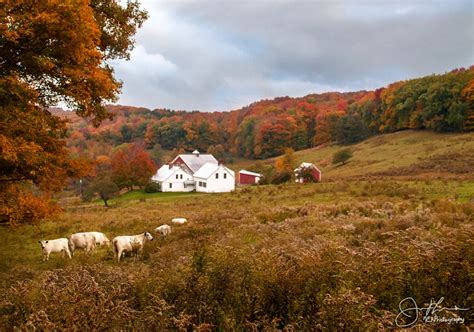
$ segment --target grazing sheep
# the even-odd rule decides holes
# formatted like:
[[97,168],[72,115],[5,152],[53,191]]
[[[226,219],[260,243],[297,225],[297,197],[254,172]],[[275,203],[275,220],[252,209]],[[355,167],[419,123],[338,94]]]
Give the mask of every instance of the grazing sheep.
[[69,242],[67,238],[58,238],[60,239],[48,240],[44,240],[38,241],[41,245],[43,253],[43,262],[49,260],[49,257],[50,253],[58,252],[62,252],[64,258],[64,254],[68,254],[67,255],[71,260],[71,254],[69,248],[68,242]]
[[121,257],[124,252],[130,252],[134,253],[138,256],[140,255],[143,249],[144,244],[146,240],[152,241],[153,239],[152,235],[148,232],[146,232],[141,234],[132,236],[117,236],[112,240],[113,244],[114,252],[117,258],[117,261],[120,262]]
[[165,224],[160,226],[156,228],[155,229],[155,233],[159,233],[160,234],[164,237],[168,236],[171,232],[171,227],[168,225]]
[[172,223],[177,224],[183,224],[188,222],[186,218],[173,218],[172,221]]
[[96,239],[93,234],[82,232],[84,233],[76,233],[71,235],[69,239],[69,248],[72,255],[74,255],[74,251],[77,249],[84,249],[87,254],[90,253],[95,250],[96,246]]
[[97,246],[101,246],[105,245],[108,247],[110,247],[110,241],[103,233],[99,232],[87,232],[95,237],[96,244]]

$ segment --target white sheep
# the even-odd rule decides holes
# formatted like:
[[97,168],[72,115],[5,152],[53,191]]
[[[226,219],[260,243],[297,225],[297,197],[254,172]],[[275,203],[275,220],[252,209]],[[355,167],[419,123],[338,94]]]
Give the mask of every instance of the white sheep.
[[72,257],[69,248],[69,242],[67,238],[58,238],[60,239],[48,240],[40,240],[39,242],[41,245],[43,253],[43,262],[49,260],[49,257],[50,253],[61,252],[62,252],[64,258],[64,254],[68,254],[66,255],[71,259]]
[[155,233],[159,233],[160,234],[164,237],[168,236],[171,232],[171,227],[169,225],[165,224],[160,226],[154,229]]
[[183,224],[188,222],[186,218],[173,218],[172,221],[172,223],[177,224]]
[[112,241],[115,255],[119,263],[123,253],[128,252],[136,253],[137,257],[141,254],[144,244],[146,240],[152,241],[153,239],[152,235],[148,232],[140,234],[131,236],[119,236],[115,237]]
[[74,251],[77,249],[84,249],[87,254],[92,252],[95,250],[96,246],[96,240],[95,236],[89,233],[84,232],[82,233],[76,233],[71,235],[69,239],[69,248],[72,255],[74,255]]
[[89,234],[93,235],[95,238],[96,244],[97,246],[101,246],[105,245],[109,247],[110,247],[110,240],[106,237],[104,233],[98,232],[86,232]]

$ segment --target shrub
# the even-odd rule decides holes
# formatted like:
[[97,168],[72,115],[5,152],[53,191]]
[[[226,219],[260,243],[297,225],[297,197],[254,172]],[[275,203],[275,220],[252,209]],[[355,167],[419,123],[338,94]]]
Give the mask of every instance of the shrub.
[[303,179],[306,182],[318,182],[318,180],[314,174],[314,169],[311,167],[299,167],[297,171],[297,176],[295,176],[299,179]]
[[334,154],[332,164],[337,164],[341,163],[343,166],[353,155],[352,151],[350,149],[346,148],[339,151]]
[[149,181],[145,186],[144,191],[147,193],[155,193],[160,191],[161,189],[161,187],[159,183],[153,181]]
[[279,173],[274,176],[271,181],[272,184],[281,184],[290,181],[292,177],[291,173],[285,172],[281,172],[283,173]]

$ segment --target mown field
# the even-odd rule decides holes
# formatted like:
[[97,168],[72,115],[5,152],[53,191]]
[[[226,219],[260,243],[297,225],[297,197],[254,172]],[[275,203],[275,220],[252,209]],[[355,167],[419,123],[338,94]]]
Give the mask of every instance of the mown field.
[[[398,181],[387,179],[372,181],[340,181],[303,185],[294,184],[245,188],[230,194],[187,196],[164,200],[152,194],[144,202],[136,199],[116,201],[109,210],[99,206],[66,209],[66,214],[37,226],[28,226],[17,229],[1,228],[0,268],[1,272],[0,326],[2,330],[20,329],[129,330],[191,329],[300,330],[380,329],[393,327],[400,300],[411,295],[420,305],[445,296],[445,306],[473,307],[474,224],[473,181]],[[50,261],[43,264],[38,240],[62,237],[78,231],[99,230],[111,237],[123,234],[136,234],[153,228],[177,216],[189,218],[189,224],[176,226],[169,238],[148,242],[141,260],[128,257],[120,264],[115,262],[111,252],[103,247],[90,257],[80,251],[71,261],[52,254]],[[472,323],[473,311],[463,316]]]

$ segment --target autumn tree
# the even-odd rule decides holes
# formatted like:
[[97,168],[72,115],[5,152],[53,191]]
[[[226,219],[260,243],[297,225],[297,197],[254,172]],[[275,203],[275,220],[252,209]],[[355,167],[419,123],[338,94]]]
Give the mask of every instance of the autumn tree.
[[160,144],[155,144],[152,149],[148,151],[152,160],[155,164],[155,165],[159,165],[163,163],[164,157],[164,152]]
[[276,171],[279,173],[287,173],[292,174],[294,169],[295,169],[296,163],[296,158],[294,154],[294,150],[291,148],[286,148],[285,151],[284,155],[275,160],[275,165]]
[[111,166],[112,168],[111,159],[107,156],[100,155],[96,158],[94,162],[93,172],[87,177],[83,179],[84,185],[83,197],[82,197],[84,201],[89,201],[93,199],[97,195],[104,201],[104,205],[108,208],[108,200],[115,196],[119,194],[119,189],[117,185],[112,181],[111,176]]
[[353,111],[339,118],[335,126],[335,138],[337,143],[346,145],[347,144],[351,144],[359,142],[367,138],[370,134],[370,130],[367,124],[363,121],[361,117],[356,111]]
[[112,181],[110,177],[100,177],[92,181],[88,187],[86,191],[86,195],[91,195],[96,194],[103,200],[105,207],[109,207],[108,202],[111,198],[115,197],[119,193],[119,189],[117,185]]
[[235,135],[235,144],[238,155],[249,158],[255,156],[254,150],[255,146],[256,125],[257,121],[254,117],[246,117],[240,124]]
[[70,158],[65,146],[66,130],[66,121],[50,113],[48,107],[62,102],[80,116],[89,118],[96,125],[112,115],[103,107],[105,102],[114,101],[122,85],[113,75],[113,70],[109,63],[111,59],[128,58],[133,45],[133,36],[147,16],[136,1],[129,1],[125,6],[114,0],[66,1],[59,0],[43,1],[27,1],[5,0],[0,3],[0,167],[2,171],[0,178],[0,222],[13,225],[36,222],[56,210],[49,200],[50,194],[61,190],[65,185],[68,177],[78,176],[87,172],[86,163]]
[[150,124],[148,124],[144,135],[144,142],[146,145],[147,149],[152,149],[154,146],[155,145],[154,140],[154,133],[153,126]]
[[474,131],[474,78],[470,80],[470,81],[464,89],[462,93],[463,96],[466,100],[467,106],[468,104],[468,109],[466,113],[466,119],[464,125],[464,130],[469,131]]
[[209,146],[208,150],[207,148],[207,153],[210,154],[212,154],[217,160],[222,161],[224,160],[225,156],[225,151],[222,145],[220,144],[219,144],[215,146],[213,145]]
[[291,148],[286,148],[284,155],[276,159],[275,163],[275,167],[276,173],[271,181],[273,184],[277,184],[289,181],[292,179],[294,173],[293,172],[295,168],[296,163],[296,159],[294,155],[294,150]]
[[131,145],[126,145],[115,151],[112,157],[111,164],[112,164],[111,179],[117,184],[119,188],[127,188],[132,191],[133,186],[145,186],[148,182],[156,170],[156,166],[152,160],[150,155],[143,147],[138,144]]

